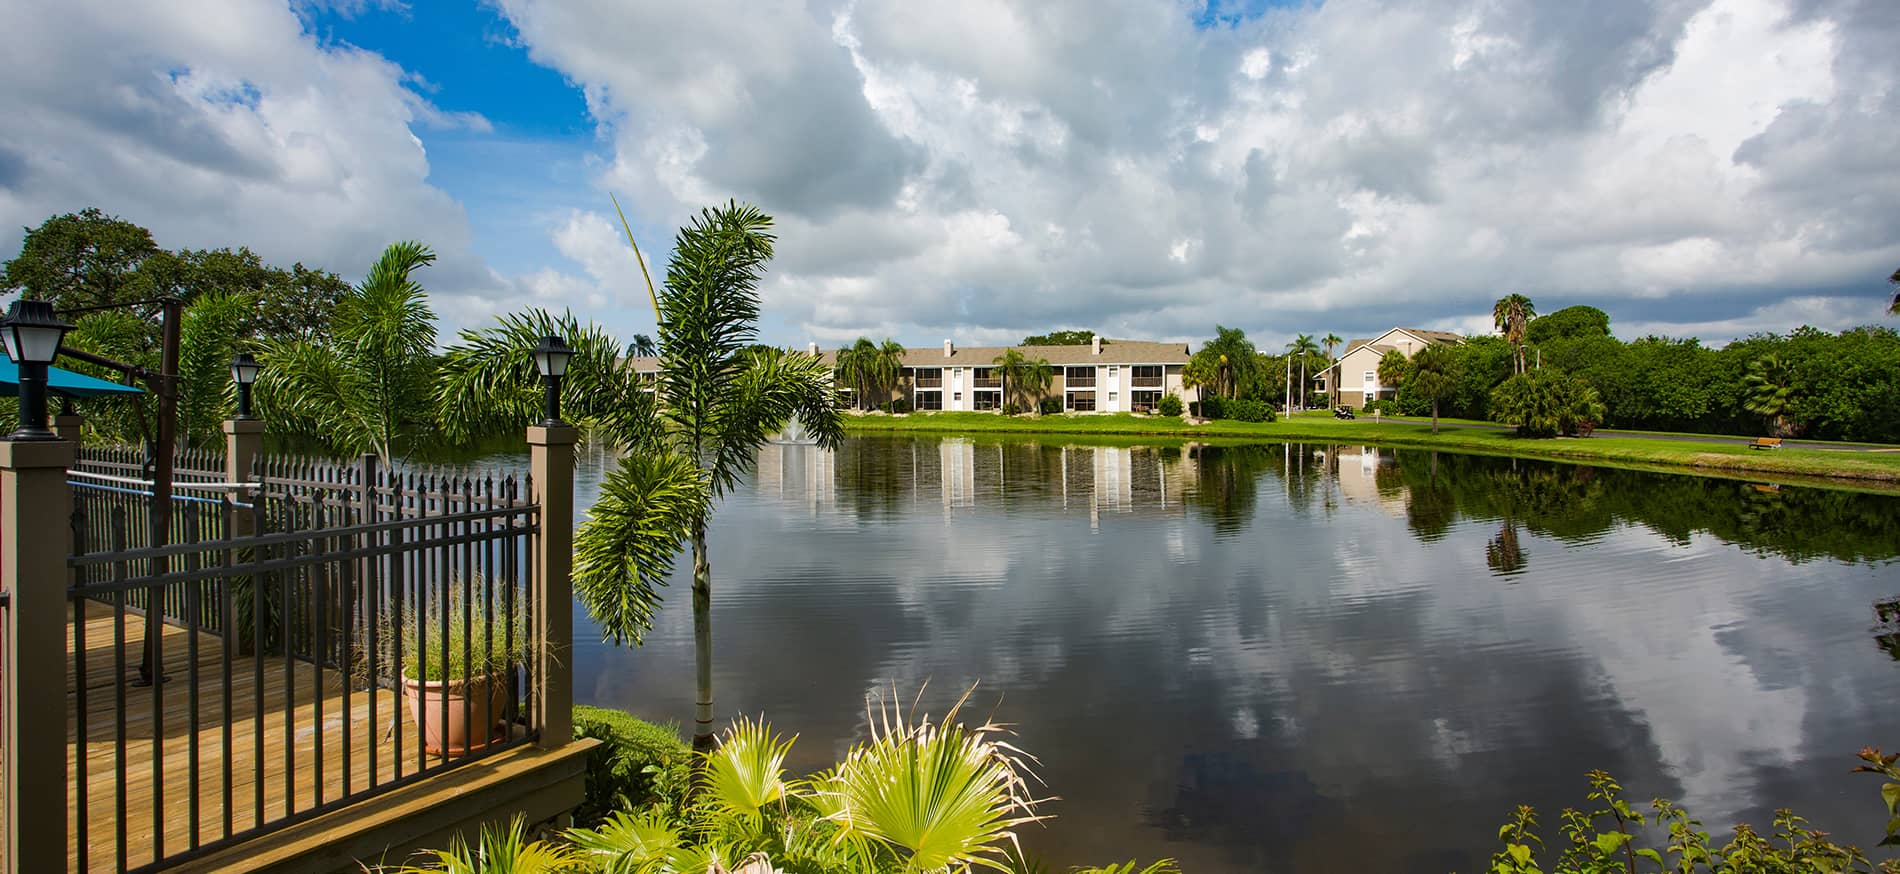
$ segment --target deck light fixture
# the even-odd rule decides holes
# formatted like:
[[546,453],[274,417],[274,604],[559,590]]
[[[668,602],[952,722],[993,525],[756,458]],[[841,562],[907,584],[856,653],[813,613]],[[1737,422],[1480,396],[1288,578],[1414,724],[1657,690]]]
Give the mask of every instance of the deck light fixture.
[[21,299],[13,302],[4,321],[0,323],[0,335],[4,340],[5,352],[19,367],[20,428],[6,438],[15,441],[58,440],[48,426],[46,398],[48,369],[58,354],[65,334],[72,326],[58,319],[51,302]]
[[573,352],[561,337],[554,335],[546,335],[532,352],[538,369],[543,377],[546,392],[542,425],[562,425],[559,412],[560,386]]
[[253,419],[251,407],[251,391],[260,370],[260,364],[248,352],[240,352],[235,355],[230,364],[230,369],[234,383],[237,387],[238,407],[235,418],[241,420]]

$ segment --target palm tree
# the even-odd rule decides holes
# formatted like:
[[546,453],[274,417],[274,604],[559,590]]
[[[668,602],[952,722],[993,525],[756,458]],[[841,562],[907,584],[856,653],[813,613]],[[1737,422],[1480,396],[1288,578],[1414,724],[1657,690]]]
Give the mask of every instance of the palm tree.
[[872,372],[876,379],[877,391],[884,396],[889,396],[898,387],[903,371],[903,362],[907,349],[900,343],[888,337],[877,346],[872,357],[874,364]]
[[1790,369],[1778,355],[1772,353],[1750,362],[1744,377],[1745,395],[1744,407],[1749,411],[1766,417],[1774,434],[1779,436],[1787,430],[1784,418],[1793,395],[1793,389]]
[[1522,348],[1527,330],[1528,321],[1536,317],[1534,305],[1528,297],[1519,293],[1512,293],[1498,300],[1494,306],[1494,324],[1513,348],[1516,373],[1525,372],[1525,362]]
[[1053,379],[1054,368],[1043,358],[1029,359],[1014,347],[1007,349],[992,361],[1001,381],[1005,398],[1014,392],[1025,402],[1022,409],[1029,410],[1033,400],[1047,390]]
[[1320,341],[1323,345],[1328,362],[1328,384],[1332,402],[1338,406],[1338,374],[1334,372],[1337,366],[1337,360],[1334,356],[1334,349],[1346,342],[1335,333],[1330,332]]
[[375,453],[387,462],[428,435],[433,423],[427,416],[434,373],[435,316],[427,304],[424,289],[411,278],[416,271],[435,262],[434,252],[420,242],[404,241],[391,244],[371,268],[365,281],[342,299],[334,311],[332,339],[324,344],[299,337],[266,344],[261,350],[262,369],[256,388],[260,410],[287,432],[317,435],[331,451],[343,454]]
[[836,355],[834,371],[837,379],[852,387],[856,406],[860,410],[869,409],[869,397],[876,382],[878,348],[868,337],[860,337],[852,345],[840,348]]
[[1320,352],[1320,348],[1311,334],[1299,334],[1293,342],[1286,345],[1290,355],[1297,356],[1300,367],[1301,377],[1300,406],[1304,409],[1307,400],[1309,384],[1307,378],[1307,368],[1309,360]]
[[628,357],[652,358],[657,356],[657,350],[652,337],[644,333],[636,333],[628,347]]
[[[697,691],[695,745],[703,749],[712,743],[711,571],[706,534],[715,502],[754,466],[758,449],[793,419],[824,448],[836,448],[843,436],[831,375],[818,358],[754,344],[759,310],[758,285],[773,252],[770,217],[750,206],[732,204],[703,211],[678,233],[659,300],[659,368],[657,392],[643,392],[631,371],[599,356],[575,355],[563,384],[564,405],[570,398],[602,437],[625,447],[625,457],[602,481],[600,497],[575,536],[575,592],[606,638],[616,643],[642,641],[682,543],[691,542]],[[447,395],[472,384],[519,415],[512,428],[528,419],[511,404],[533,392],[530,331],[506,325],[464,335],[464,343],[448,352],[440,394]],[[443,415],[453,433],[471,433],[497,421],[497,414],[477,408],[444,406]]]
[[1395,390],[1405,381],[1410,369],[1410,362],[1402,353],[1395,349],[1388,349],[1379,360],[1376,369],[1381,390],[1388,388]]
[[[1897,291],[1887,311],[1889,315],[1900,315],[1900,291]],[[1900,287],[1900,269],[1896,269],[1893,275],[1890,277],[1889,282]]]
[[1458,357],[1450,347],[1439,344],[1430,344],[1418,352],[1411,361],[1411,378],[1414,390],[1432,402],[1432,430],[1435,435],[1438,431],[1438,420],[1441,401],[1454,396],[1458,388],[1460,364]]

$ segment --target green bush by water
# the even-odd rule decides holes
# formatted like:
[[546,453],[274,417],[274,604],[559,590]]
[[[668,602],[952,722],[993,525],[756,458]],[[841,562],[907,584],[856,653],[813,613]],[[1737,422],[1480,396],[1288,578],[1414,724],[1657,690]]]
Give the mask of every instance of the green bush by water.
[[604,821],[615,811],[636,809],[657,803],[676,805],[679,799],[667,797],[684,784],[683,772],[692,755],[690,746],[682,740],[676,726],[650,723],[620,711],[583,705],[574,707],[574,732],[576,737],[598,739],[602,744],[589,753],[586,769],[584,801],[575,814],[576,823],[587,828]]
[[1177,394],[1169,393],[1161,398],[1156,409],[1162,416],[1177,417],[1183,413],[1183,402]]

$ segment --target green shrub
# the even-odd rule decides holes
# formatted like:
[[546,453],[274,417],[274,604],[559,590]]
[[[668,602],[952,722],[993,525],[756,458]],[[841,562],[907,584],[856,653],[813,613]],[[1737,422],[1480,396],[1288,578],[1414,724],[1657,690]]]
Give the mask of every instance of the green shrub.
[[907,414],[912,412],[911,404],[909,400],[905,398],[896,398],[889,402],[885,406],[885,411],[894,414]]
[[630,810],[656,802],[678,801],[669,797],[684,783],[683,775],[691,756],[691,747],[681,739],[675,726],[649,723],[617,710],[578,705],[574,709],[574,732],[576,737],[600,739],[601,745],[589,753],[586,768],[584,801],[574,814],[578,823],[589,826],[602,821],[616,810]]
[[1404,415],[1401,406],[1395,399],[1381,399],[1366,403],[1362,410],[1368,414],[1377,413],[1386,416]]
[[1197,405],[1196,416],[1208,419],[1219,419],[1225,417],[1225,408],[1227,401],[1219,396],[1211,396],[1201,400]]
[[1182,399],[1176,394],[1168,393],[1161,398],[1157,406],[1157,410],[1162,416],[1176,417],[1181,416],[1183,409]]
[[1040,413],[1046,415],[1061,414],[1063,411],[1063,403],[1061,398],[1055,397],[1045,397],[1040,400],[1038,405]]
[[1017,403],[1011,402],[1003,405],[1001,411],[1003,415],[1009,416],[1013,416],[1021,414],[1025,411],[1023,407]]
[[1267,402],[1249,399],[1236,399],[1225,402],[1223,412],[1226,418],[1253,423],[1274,421],[1276,417],[1274,410]]
[[[1737,824],[1727,844],[1717,844],[1685,810],[1661,798],[1651,801],[1649,814],[1638,812],[1622,796],[1622,787],[1606,772],[1594,771],[1587,775],[1591,786],[1584,812],[1569,808],[1562,812],[1558,836],[1547,845],[1537,833],[1538,819],[1530,806],[1520,806],[1496,835],[1505,847],[1493,855],[1489,869],[1492,874],[1599,874],[1642,871],[1705,872],[1712,874],[1774,874],[1802,872],[1892,872],[1899,869],[1891,859],[1876,868],[1857,847],[1833,843],[1828,833],[1811,828],[1805,819],[1785,809],[1775,811],[1772,834],[1763,836],[1746,824]],[[1878,749],[1867,749],[1858,754],[1865,764],[1854,770],[1877,773],[1888,780],[1881,793],[1891,818],[1900,807],[1900,771],[1895,768],[1896,755],[1882,756]],[[1890,820],[1884,846],[1900,843],[1900,816]],[[1652,837],[1644,826],[1654,826],[1664,834]],[[1539,852],[1553,852],[1557,856],[1539,861]]]

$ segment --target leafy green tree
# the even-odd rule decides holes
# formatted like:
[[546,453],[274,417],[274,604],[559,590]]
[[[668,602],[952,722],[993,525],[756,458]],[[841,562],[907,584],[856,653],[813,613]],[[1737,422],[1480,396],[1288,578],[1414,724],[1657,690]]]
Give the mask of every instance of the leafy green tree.
[[1020,409],[1028,410],[1053,382],[1054,369],[1045,358],[1028,359],[1019,349],[1009,348],[993,359],[1005,397],[1014,397],[1021,400]]
[[300,338],[312,340],[326,340],[331,337],[336,309],[351,290],[351,286],[335,273],[309,268],[299,262],[287,270],[273,268],[266,276],[263,286],[247,296],[253,308],[242,330],[246,336],[261,340]]
[[1610,318],[1603,310],[1594,307],[1579,305],[1565,308],[1529,321],[1525,330],[1525,338],[1527,342],[1540,345],[1562,339],[1573,339],[1610,336]]
[[302,338],[281,339],[261,345],[261,370],[256,389],[260,412],[290,432],[314,436],[328,450],[346,455],[373,453],[388,462],[413,450],[430,436],[434,425],[430,403],[434,370],[435,318],[426,301],[426,293],[413,277],[416,271],[433,263],[436,255],[422,243],[407,241],[391,244],[371,268],[365,280],[338,304],[334,316],[335,336],[328,342]]
[[1437,433],[1440,408],[1441,403],[1454,397],[1459,387],[1461,362],[1453,348],[1442,344],[1431,344],[1420,350],[1411,361],[1411,373],[1408,386],[1412,391],[1430,400],[1433,434]]
[[1026,336],[1020,345],[1026,346],[1045,345],[1058,346],[1090,345],[1096,334],[1091,330],[1072,329],[1055,331],[1047,334]]
[[1515,352],[1515,372],[1521,374],[1526,370],[1523,347],[1528,331],[1529,322],[1536,317],[1535,306],[1527,296],[1514,292],[1498,300],[1494,306],[1494,324]]
[[1744,381],[1747,388],[1746,409],[1767,419],[1773,433],[1780,435],[1789,431],[1784,417],[1789,408],[1794,392],[1789,366],[1777,354],[1770,354],[1750,362]]
[[94,207],[78,212],[54,216],[25,233],[20,253],[0,267],[0,288],[7,293],[23,293],[27,298],[51,301],[58,310],[120,303],[145,297],[135,277],[143,263],[161,252],[147,229],[107,214]]
[[1293,355],[1301,373],[1299,396],[1300,407],[1306,406],[1310,385],[1307,368],[1309,363],[1322,350],[1311,334],[1299,334],[1294,341],[1287,344],[1288,353]]
[[1267,373],[1267,368],[1256,348],[1241,329],[1232,329],[1216,325],[1216,338],[1206,342],[1190,359],[1183,371],[1184,383],[1191,387],[1208,388],[1216,395],[1225,398],[1253,397],[1262,393],[1262,377]]
[[1376,367],[1376,374],[1382,389],[1388,388],[1395,389],[1402,387],[1410,375],[1411,363],[1401,352],[1395,349],[1389,349],[1382,355]]

